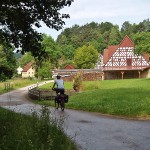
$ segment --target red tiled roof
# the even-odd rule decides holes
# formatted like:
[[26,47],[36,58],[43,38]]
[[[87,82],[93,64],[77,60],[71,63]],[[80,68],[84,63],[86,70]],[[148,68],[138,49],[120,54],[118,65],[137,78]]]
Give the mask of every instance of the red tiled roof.
[[75,67],[71,65],[67,65],[63,68],[66,69],[75,69]]
[[104,60],[103,61],[105,65],[107,62],[111,57],[116,50],[117,50],[118,46],[119,45],[115,45],[113,46],[109,46],[108,49],[104,49],[104,55],[103,53],[104,58],[103,56]]
[[27,72],[31,67],[33,63],[31,62],[30,62],[24,67],[22,72]]
[[134,45],[131,39],[126,35],[119,45],[119,47],[134,47]]

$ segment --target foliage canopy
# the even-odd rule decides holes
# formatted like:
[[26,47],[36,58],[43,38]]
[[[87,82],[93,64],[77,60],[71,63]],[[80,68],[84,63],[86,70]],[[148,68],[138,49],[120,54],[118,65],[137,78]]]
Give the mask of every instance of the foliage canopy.
[[0,81],[5,81],[6,79],[10,79],[13,75],[15,73],[16,65],[16,60],[13,54],[13,52],[11,48],[7,45],[3,46],[4,45],[0,45]]
[[38,56],[39,58],[44,54],[44,50],[42,48],[42,35],[36,31],[33,27],[34,26],[38,28],[41,27],[41,22],[45,23],[49,28],[53,28],[57,30],[61,29],[65,23],[63,20],[65,18],[69,18],[69,14],[61,14],[60,11],[63,7],[68,6],[70,6],[73,1],[74,0],[43,0],[45,1],[39,0],[1,0],[0,3],[0,43],[6,42],[11,43],[17,48],[22,48],[21,52],[23,53],[26,52],[30,51],[34,56]]
[[81,68],[83,69],[87,69],[94,68],[96,61],[97,63],[98,57],[98,52],[92,45],[88,46],[84,45],[84,46],[77,49],[74,56],[74,62],[76,63],[77,67],[81,69]]

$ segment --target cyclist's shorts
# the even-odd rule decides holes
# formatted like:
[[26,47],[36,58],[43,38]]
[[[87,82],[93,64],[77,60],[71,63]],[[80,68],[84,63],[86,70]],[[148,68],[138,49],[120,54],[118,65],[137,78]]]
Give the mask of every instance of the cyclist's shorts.
[[64,89],[55,88],[56,93],[59,94],[57,93],[64,94]]

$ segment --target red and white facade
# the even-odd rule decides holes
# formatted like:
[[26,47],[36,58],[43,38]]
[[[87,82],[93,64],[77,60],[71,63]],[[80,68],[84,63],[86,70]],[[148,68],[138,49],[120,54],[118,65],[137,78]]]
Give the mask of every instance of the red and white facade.
[[109,46],[107,50],[106,48],[104,51],[103,58],[103,67],[104,79],[116,79],[133,78],[150,77],[150,70],[149,58],[148,54],[142,55],[135,54],[134,49],[134,45],[130,38],[127,36],[125,36],[121,43],[118,45],[113,46]]

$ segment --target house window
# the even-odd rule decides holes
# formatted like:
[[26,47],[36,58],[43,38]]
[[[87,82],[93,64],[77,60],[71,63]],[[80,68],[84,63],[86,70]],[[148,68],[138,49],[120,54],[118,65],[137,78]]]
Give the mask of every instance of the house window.
[[120,60],[122,59],[118,59],[118,62],[122,61]]

